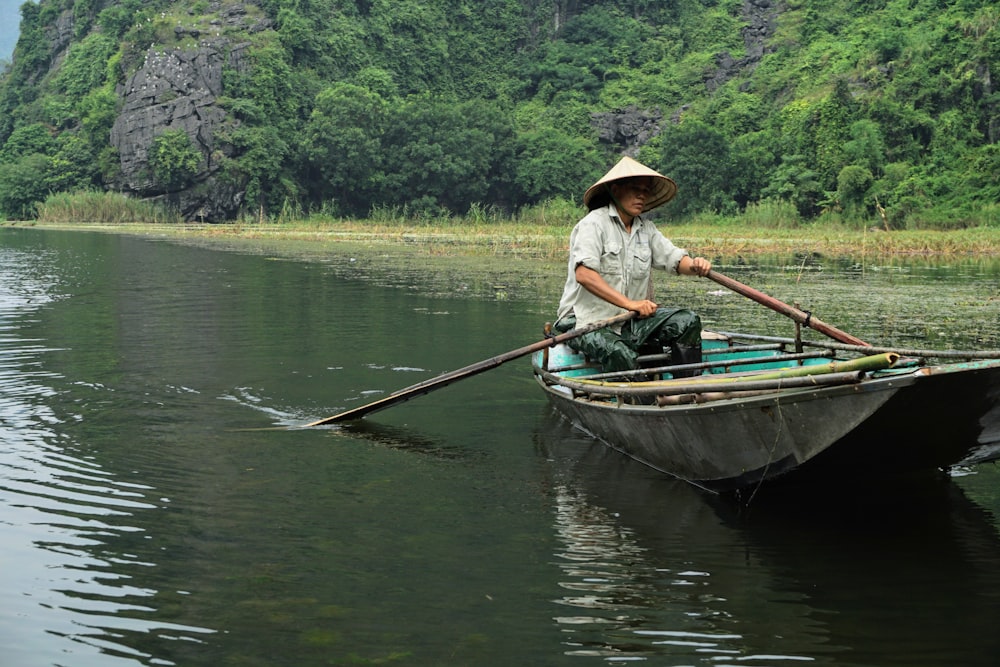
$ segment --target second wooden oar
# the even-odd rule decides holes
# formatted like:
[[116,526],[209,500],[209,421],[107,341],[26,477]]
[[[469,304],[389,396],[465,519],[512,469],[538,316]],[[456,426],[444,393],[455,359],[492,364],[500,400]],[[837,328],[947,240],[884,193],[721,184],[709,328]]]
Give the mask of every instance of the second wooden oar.
[[811,314],[796,308],[715,271],[709,271],[706,277],[721,285],[794,320],[795,322],[824,334],[840,342],[851,345],[870,347],[870,344],[854,336],[827,324]]
[[575,338],[586,333],[625,322],[635,317],[637,313],[629,311],[620,315],[569,331],[441,375],[400,390],[379,400],[335,415],[306,424],[302,427],[311,427],[358,419],[377,411],[384,409],[438,389],[457,381],[489,370],[509,361]]

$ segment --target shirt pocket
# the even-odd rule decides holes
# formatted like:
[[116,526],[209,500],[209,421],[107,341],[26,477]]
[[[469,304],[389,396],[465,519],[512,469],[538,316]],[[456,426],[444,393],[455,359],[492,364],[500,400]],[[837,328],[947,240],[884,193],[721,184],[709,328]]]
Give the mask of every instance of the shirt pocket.
[[633,254],[632,269],[632,275],[640,276],[650,271],[652,254],[651,249],[647,246],[635,247]]
[[605,245],[604,252],[600,258],[601,274],[605,276],[613,275],[614,276],[620,276],[623,272],[623,259],[622,261],[623,250],[622,246],[616,242],[609,242]]

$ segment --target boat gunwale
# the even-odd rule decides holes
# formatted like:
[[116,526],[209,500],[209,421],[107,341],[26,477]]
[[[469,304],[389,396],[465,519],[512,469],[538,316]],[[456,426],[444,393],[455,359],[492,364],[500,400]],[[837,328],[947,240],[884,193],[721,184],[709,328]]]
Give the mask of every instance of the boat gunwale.
[[[775,389],[764,393],[748,389],[748,395],[738,395],[701,402],[675,404],[647,405],[610,400],[591,400],[588,396],[572,394],[559,389],[570,389],[559,383],[547,383],[539,373],[535,372],[535,379],[548,395],[589,408],[626,413],[635,416],[653,416],[694,414],[705,412],[724,412],[777,405],[784,403],[829,399],[853,393],[895,390],[919,381],[922,376],[919,369],[906,374],[883,377],[867,377],[856,382]],[[613,399],[615,395],[604,395]]]

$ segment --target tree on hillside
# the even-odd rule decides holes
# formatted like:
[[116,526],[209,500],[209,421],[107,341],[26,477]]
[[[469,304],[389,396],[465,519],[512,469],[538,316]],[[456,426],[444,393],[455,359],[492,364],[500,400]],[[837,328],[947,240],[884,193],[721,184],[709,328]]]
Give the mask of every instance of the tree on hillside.
[[482,100],[461,101],[422,95],[409,98],[391,112],[383,142],[384,171],[377,181],[383,201],[391,205],[405,205],[418,214],[436,214],[449,211],[465,213],[473,203],[500,202],[514,176],[512,161],[514,148],[513,129],[509,116],[498,105]]
[[202,162],[202,153],[194,145],[186,132],[180,128],[163,130],[153,141],[149,150],[148,161],[154,178],[167,192],[176,190],[189,184],[200,169]]
[[570,134],[562,130],[550,127],[537,129],[521,134],[518,140],[515,181],[526,202],[535,203],[550,199],[561,198],[571,201],[579,201],[582,194],[607,165],[607,159],[592,139]]
[[769,183],[761,193],[761,199],[775,199],[793,204],[803,218],[813,218],[821,212],[821,204],[826,198],[818,176],[817,172],[809,167],[809,161],[804,155],[786,155],[781,158],[781,165],[771,173]]
[[319,93],[303,134],[301,151],[307,166],[304,177],[313,199],[317,203],[332,204],[334,210],[345,214],[363,216],[368,214],[372,203],[379,199],[378,183],[384,171],[382,137],[388,123],[389,105],[380,95],[363,87],[346,83],[337,83]]
[[697,120],[687,120],[677,125],[669,126],[659,138],[659,146],[652,163],[677,183],[678,189],[676,198],[663,212],[673,218],[681,217],[705,211],[731,214],[736,212],[737,208],[734,196],[730,144],[721,132]]

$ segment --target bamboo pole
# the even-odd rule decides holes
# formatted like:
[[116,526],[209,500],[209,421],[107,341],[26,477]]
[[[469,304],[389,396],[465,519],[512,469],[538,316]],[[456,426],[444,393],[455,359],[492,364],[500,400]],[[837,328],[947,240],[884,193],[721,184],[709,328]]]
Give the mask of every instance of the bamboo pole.
[[[894,352],[903,357],[947,358],[956,359],[1000,359],[1000,350],[937,350],[913,348],[878,346],[858,346],[826,341],[802,341],[805,346],[866,354],[874,352]],[[733,332],[722,332],[718,334],[731,338],[772,342],[786,344],[793,344],[794,340],[790,338]]]
[[[645,367],[624,371],[600,373],[585,376],[588,381],[601,380],[615,378],[623,378],[625,382],[632,376],[632,382],[636,381],[634,377],[644,375],[648,376],[676,371],[687,371],[710,370],[716,368],[728,368],[758,364],[774,364],[795,361],[802,361],[833,356],[834,352],[830,350],[757,357],[743,357],[688,364],[669,365],[656,367]],[[584,365],[579,365],[550,369],[554,373],[589,367]],[[743,351],[739,348],[730,348],[726,351]]]
[[687,379],[675,385],[666,386],[654,383],[637,383],[622,385],[611,383],[587,383],[578,379],[571,379],[558,377],[550,378],[551,374],[540,370],[540,375],[547,380],[552,379],[552,383],[589,395],[616,397],[640,397],[732,391],[744,392],[765,391],[773,392],[780,390],[831,386],[861,382],[864,377],[864,371],[854,371],[813,375],[763,379],[751,376],[731,378],[721,382],[710,382],[694,379]]
[[[555,383],[569,387],[576,385],[586,392],[614,394],[618,390],[628,390],[628,394],[637,393],[646,394],[669,393],[687,393],[701,391],[719,390],[720,385],[737,387],[745,383],[750,383],[775,380],[780,381],[795,378],[852,373],[865,373],[888,368],[898,361],[899,355],[895,353],[885,353],[851,360],[835,362],[741,375],[729,375],[705,376],[693,378],[681,378],[637,383],[633,382],[612,382],[582,378],[574,378],[570,381],[552,374],[545,374]],[[676,390],[683,387],[683,392]]]

